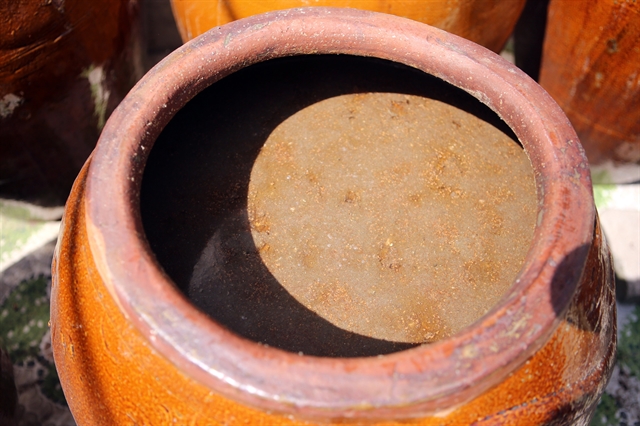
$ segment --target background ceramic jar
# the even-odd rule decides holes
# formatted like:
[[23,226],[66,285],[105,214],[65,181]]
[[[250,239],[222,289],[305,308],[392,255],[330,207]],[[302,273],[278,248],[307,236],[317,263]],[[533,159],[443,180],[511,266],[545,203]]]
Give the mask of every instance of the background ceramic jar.
[[[525,0],[498,2],[490,0],[456,1],[437,0],[426,1],[418,0],[404,1],[382,0],[315,0],[312,6],[346,7],[392,14],[429,24],[473,41],[496,52],[502,49],[512,31],[525,4]],[[189,40],[214,27],[222,25],[234,20],[270,11],[298,7],[311,6],[307,0],[278,0],[260,1],[244,0],[216,1],[172,0],[172,7],[183,42]]]
[[141,75],[142,70],[139,55],[138,2],[129,0],[101,0],[88,2],[75,0],[29,1],[5,1],[0,4],[0,197],[21,200],[45,206],[59,206],[64,204],[74,179],[93,148],[108,116]]
[[[353,421],[384,424],[509,424],[587,424],[609,377],[615,354],[615,310],[612,271],[608,251],[599,227],[593,203],[588,166],[573,130],[553,100],[535,83],[502,58],[466,40],[410,20],[362,11],[313,8],[284,11],[248,18],[211,31],[179,49],[152,69],[136,86],[109,119],[95,152],[77,180],[68,203],[53,265],[51,327],[55,361],[70,408],[79,424],[165,423],[206,423],[292,424]],[[441,79],[472,94],[498,114],[514,132],[531,160],[537,189],[537,221],[531,246],[516,280],[499,303],[475,323],[447,339],[382,356],[342,358],[308,356],[263,345],[238,336],[194,307],[158,264],[145,235],[140,210],[140,189],[147,158],[164,127],[194,96],[239,69],[271,59],[318,54],[368,56],[404,64]]]
[[599,0],[587,3],[578,3],[568,0],[551,0],[548,7],[548,14],[539,82],[556,100],[570,119],[584,147],[594,171],[594,177],[603,183],[622,182],[640,181],[640,109],[637,107],[640,103],[640,3],[628,1]]

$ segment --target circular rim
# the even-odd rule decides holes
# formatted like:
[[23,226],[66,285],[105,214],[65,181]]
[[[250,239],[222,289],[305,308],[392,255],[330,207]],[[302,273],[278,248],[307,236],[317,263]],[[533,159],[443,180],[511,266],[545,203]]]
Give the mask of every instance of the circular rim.
[[[385,14],[337,8],[300,8],[258,15],[213,29],[176,50],[145,75],[113,113],[103,131],[91,161],[85,202],[89,242],[99,273],[122,311],[156,350],[189,376],[222,395],[260,409],[312,418],[400,418],[415,417],[455,407],[501,381],[547,341],[572,298],[583,269],[593,230],[594,212],[588,164],[575,133],[563,112],[544,90],[512,64],[479,45],[424,24]],[[196,309],[163,272],[147,243],[139,212],[139,191],[146,158],[157,136],[175,113],[200,91],[238,69],[272,58],[307,54],[345,54],[386,59],[420,69],[470,93],[497,113],[515,132],[531,160],[537,184],[539,211],[533,242],[522,268],[511,289],[491,311],[458,334],[435,343],[384,356],[361,358],[324,358],[298,355],[255,343],[235,335]]]

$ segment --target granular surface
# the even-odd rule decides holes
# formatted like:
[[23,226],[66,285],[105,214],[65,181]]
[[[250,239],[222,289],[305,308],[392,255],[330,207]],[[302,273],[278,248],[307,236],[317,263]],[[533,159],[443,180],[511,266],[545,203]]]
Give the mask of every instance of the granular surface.
[[497,303],[516,277],[531,242],[536,211],[536,200],[531,165],[523,150],[506,135],[473,115],[440,101],[412,95],[392,93],[363,93],[338,96],[318,102],[292,115],[272,132],[254,163],[249,186],[248,209],[253,239],[267,268],[296,300],[337,326],[356,333],[385,340],[417,343],[430,342],[448,336],[475,321]]

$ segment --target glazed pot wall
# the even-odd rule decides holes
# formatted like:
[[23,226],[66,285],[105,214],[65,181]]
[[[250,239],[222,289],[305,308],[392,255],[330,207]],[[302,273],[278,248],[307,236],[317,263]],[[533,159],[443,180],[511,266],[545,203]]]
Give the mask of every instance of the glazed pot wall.
[[[437,27],[475,42],[496,52],[502,49],[513,29],[525,4],[525,0],[517,0],[498,2],[492,0],[454,1],[448,0],[426,1],[420,0],[402,1],[386,0],[315,0],[314,6],[346,7],[385,13],[400,16]],[[275,0],[265,1],[235,0],[220,2],[207,2],[188,0],[172,0],[172,7],[182,39],[186,42],[202,34],[212,28],[243,18],[271,11],[308,6],[308,2],[300,0]]]
[[[596,224],[588,168],[575,135],[559,109],[537,85],[501,58],[462,39],[405,19],[370,13],[317,8],[277,13],[230,24],[184,46],[158,65],[135,88],[110,119],[90,163],[78,179],[67,207],[55,262],[52,301],[52,333],[55,357],[68,401],[79,423],[108,424],[133,421],[161,424],[173,419],[197,422],[243,420],[256,424],[293,424],[300,419],[322,422],[353,420],[372,423],[412,420],[415,424],[468,423],[475,421],[524,423],[587,421],[609,375],[615,347],[615,322],[612,273],[607,250]],[[441,78],[469,92],[496,111],[515,132],[530,157],[538,185],[538,220],[532,248],[511,290],[496,307],[471,326],[449,339],[382,357],[339,359],[302,356],[258,345],[232,334],[198,311],[180,294],[158,265],[145,240],[138,207],[140,184],[146,158],[157,136],[178,109],[201,90],[235,70],[269,58],[314,53],[337,53],[379,57],[412,66]]]
[[602,0],[578,4],[569,0],[552,0],[549,5],[548,17],[540,75],[540,84],[550,93],[563,109],[571,121],[585,149],[590,162],[597,172],[605,172],[604,176],[600,173],[593,174],[605,183],[637,181],[640,177],[640,108],[640,76],[638,72],[640,61],[640,4],[633,2],[617,2]]
[[23,200],[45,206],[63,206],[73,181],[92,150],[109,115],[141,75],[139,51],[138,5],[128,0],[110,0],[86,1],[69,0],[61,2],[7,1],[0,3],[0,183],[0,197]]
[[[154,349],[153,342],[141,334],[122,312],[106,287],[95,264],[88,241],[84,202],[87,166],[77,180],[69,201],[53,267],[54,274],[51,319],[55,359],[67,401],[79,425],[150,424],[168,424],[175,420],[180,424],[209,424],[213,421],[223,424],[282,425],[301,425],[307,422],[332,423],[330,410],[325,418],[291,418],[284,414],[271,414],[225,397],[186,374]],[[587,425],[608,380],[615,358],[615,293],[609,254],[600,229],[596,226],[586,268],[578,291],[549,341],[506,380],[462,406],[444,407],[434,415],[398,422],[387,419],[369,420],[370,424],[398,425],[485,424],[582,424]]]

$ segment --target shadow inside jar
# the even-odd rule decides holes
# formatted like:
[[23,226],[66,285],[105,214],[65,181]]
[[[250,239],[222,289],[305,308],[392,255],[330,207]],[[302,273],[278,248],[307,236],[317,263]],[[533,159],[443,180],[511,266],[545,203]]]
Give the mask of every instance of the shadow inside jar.
[[376,356],[411,348],[419,344],[383,340],[362,335],[339,328],[298,302],[278,281],[264,264],[252,238],[247,203],[250,177],[254,163],[268,137],[279,124],[300,110],[319,101],[344,94],[380,92],[416,95],[442,101],[468,112],[496,127],[517,143],[515,135],[490,109],[466,93],[438,79],[411,68],[377,59],[340,55],[315,55],[272,60],[243,69],[214,84],[199,94],[177,113],[158,138],[146,163],[141,192],[141,212],[146,236],[158,262],[179,288],[196,306],[220,324],[248,339],[285,350],[317,356],[342,357]]

